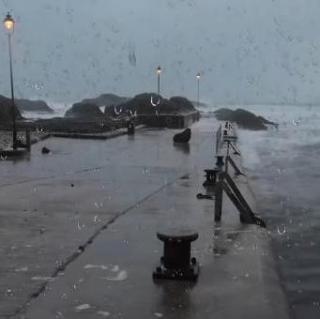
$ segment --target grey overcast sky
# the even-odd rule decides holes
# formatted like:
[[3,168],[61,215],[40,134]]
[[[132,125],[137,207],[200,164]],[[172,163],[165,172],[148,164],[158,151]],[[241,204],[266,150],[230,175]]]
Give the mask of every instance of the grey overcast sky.
[[[277,103],[305,103],[320,104],[320,0],[100,0],[0,0],[0,13],[4,17],[8,9],[17,21],[13,40],[15,81],[17,97],[43,98],[49,101],[70,102],[108,92],[129,96],[142,92],[156,90],[155,68],[160,64],[163,68],[162,81],[162,92],[165,96],[180,95],[196,98],[196,72],[201,71],[201,96],[204,100],[215,103],[258,104]],[[7,38],[4,30],[0,35],[0,94],[9,95]]]

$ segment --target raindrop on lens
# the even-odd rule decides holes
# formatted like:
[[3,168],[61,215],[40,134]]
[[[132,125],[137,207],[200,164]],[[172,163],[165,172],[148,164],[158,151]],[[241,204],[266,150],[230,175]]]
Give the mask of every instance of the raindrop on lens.
[[277,233],[282,236],[283,235],[286,233],[286,229],[285,225],[281,224],[283,225],[278,225],[277,228]]

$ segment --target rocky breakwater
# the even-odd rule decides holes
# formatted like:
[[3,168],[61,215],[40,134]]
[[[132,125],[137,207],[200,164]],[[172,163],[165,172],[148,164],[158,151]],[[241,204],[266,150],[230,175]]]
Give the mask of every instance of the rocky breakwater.
[[131,98],[122,97],[112,94],[104,94],[92,99],[85,99],[80,102],[73,104],[71,108],[67,110],[64,117],[38,120],[29,125],[40,130],[51,132],[82,133],[100,133],[124,127],[127,127],[128,121],[134,119],[137,124],[144,124],[149,126],[179,128],[189,127],[193,122],[199,119],[199,113],[189,100],[183,97],[174,97],[167,99],[153,93],[143,93]]
[[105,107],[105,115],[109,117],[116,117],[119,113],[130,114],[135,114],[139,122],[148,126],[178,128],[186,127],[190,125],[195,121],[199,119],[199,113],[188,99],[181,97],[172,97],[169,99],[163,98],[162,96],[152,93],[142,93],[119,105],[110,105]]
[[215,117],[219,120],[224,121],[228,121],[235,122],[240,128],[252,130],[267,130],[269,124],[270,125],[277,127],[279,124],[269,121],[262,116],[258,116],[253,113],[243,109],[239,109],[233,110],[226,108],[221,108],[214,112]]

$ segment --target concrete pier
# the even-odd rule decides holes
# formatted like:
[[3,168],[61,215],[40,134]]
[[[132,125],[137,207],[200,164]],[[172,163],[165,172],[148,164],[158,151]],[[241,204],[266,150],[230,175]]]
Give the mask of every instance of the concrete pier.
[[[190,145],[176,147],[172,143],[173,130],[139,130],[134,137],[124,136],[105,141],[92,141],[49,139],[32,147],[32,161],[17,163],[13,168],[8,162],[1,163],[0,169],[3,177],[0,183],[0,250],[3,257],[0,266],[0,287],[1,291],[0,318],[10,318],[137,318],[289,318],[287,303],[281,287],[270,246],[270,239],[266,230],[254,225],[240,224],[238,213],[231,203],[225,198],[221,223],[214,223],[214,202],[210,200],[198,200],[196,194],[204,191],[202,184],[204,180],[203,170],[214,165],[214,132],[219,126],[213,119],[204,119],[192,126],[192,137]],[[170,281],[153,282],[152,273],[158,263],[163,247],[156,235],[160,228],[173,227],[194,228],[200,235],[192,246],[192,255],[201,263],[198,281],[194,283]],[[235,181],[250,204],[254,208],[254,198],[245,176],[238,176]],[[53,153],[46,157],[39,153],[45,143]]]

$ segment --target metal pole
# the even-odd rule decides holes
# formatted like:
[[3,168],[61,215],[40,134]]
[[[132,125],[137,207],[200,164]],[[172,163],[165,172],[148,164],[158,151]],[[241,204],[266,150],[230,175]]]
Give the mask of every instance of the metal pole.
[[199,96],[200,86],[200,78],[197,78],[197,105],[199,109],[200,105],[200,100]]
[[157,92],[159,96],[160,94],[160,72],[158,72],[157,75]]
[[13,142],[13,149],[15,150],[17,147],[16,143],[17,139],[16,120],[15,104],[14,97],[14,92],[13,75],[13,71],[12,54],[11,39],[11,35],[12,34],[8,33],[8,38],[9,54],[10,74],[11,95],[11,99],[12,115],[12,122]]
[[227,153],[225,167],[225,171],[227,174],[228,170],[228,165],[230,153],[230,141],[227,141]]

